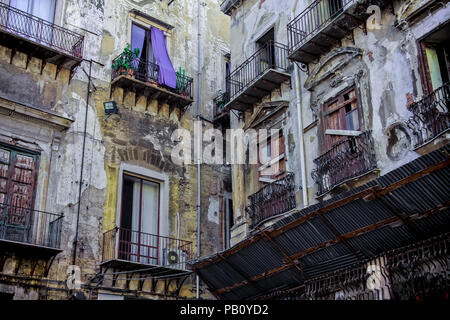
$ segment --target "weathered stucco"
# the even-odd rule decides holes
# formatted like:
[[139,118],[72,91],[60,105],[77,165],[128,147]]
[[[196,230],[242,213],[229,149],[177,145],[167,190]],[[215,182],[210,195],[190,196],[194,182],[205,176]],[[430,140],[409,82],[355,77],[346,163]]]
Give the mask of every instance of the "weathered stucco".
[[[300,71],[300,98],[295,94],[295,70],[292,61],[290,67],[292,87],[287,83],[282,85],[281,91],[276,90],[266,97],[262,102],[282,100],[290,101],[283,127],[286,135],[287,170],[295,173],[297,204],[299,208],[316,203],[344,191],[360,185],[380,175],[384,174],[417,158],[420,151],[414,150],[412,133],[405,123],[413,115],[408,108],[408,99],[419,100],[423,95],[418,59],[417,40],[448,21],[449,5],[439,5],[416,22],[409,25],[403,19],[427,3],[427,1],[393,1],[393,6],[389,5],[381,10],[381,19],[377,25],[367,22],[363,27],[354,29],[352,35],[341,40],[339,44],[323,54],[318,61],[308,64],[308,72]],[[377,169],[368,174],[343,184],[321,197],[316,196],[317,186],[312,174],[317,165],[313,161],[325,152],[323,113],[323,104],[351,85],[356,85],[360,101],[361,123],[364,129],[372,131]],[[273,26],[275,30],[275,42],[287,44],[287,24],[306,9],[312,1],[265,1],[247,0],[231,13],[231,39],[232,71],[242,64],[255,50],[255,41]],[[249,220],[244,211],[249,195],[259,190],[256,165],[245,168],[233,166],[233,199],[236,224],[234,228],[232,242],[236,243],[248,236],[251,231],[245,226]],[[300,167],[300,139],[297,117],[297,102],[301,105],[303,140],[305,151],[305,168]],[[231,127],[236,128],[243,128],[251,115],[251,111],[246,113],[243,120],[231,114]],[[308,202],[300,195],[302,186],[306,186]],[[302,169],[306,171],[306,181],[302,181],[301,176]],[[253,106],[253,113],[257,112],[259,103]],[[441,142],[433,142],[436,146]]]
[[[193,165],[176,166],[170,159],[172,147],[176,144],[170,138],[176,128],[192,129],[197,99],[198,74],[197,57],[197,3],[193,1],[174,1],[169,7],[164,1],[130,1],[124,0],[102,1],[83,1],[67,0],[58,2],[55,21],[64,27],[85,36],[83,58],[96,61],[92,66],[92,85],[87,117],[83,180],[79,181],[82,155],[89,63],[84,61],[78,68],[73,78],[69,82],[69,71],[63,68],[56,77],[56,66],[48,62],[40,75],[41,60],[33,58],[25,69],[27,56],[18,49],[10,65],[11,50],[0,46],[0,96],[6,99],[57,113],[74,121],[67,130],[46,129],[41,123],[20,122],[27,130],[20,130],[19,121],[1,114],[2,138],[17,137],[37,146],[41,151],[39,176],[36,193],[36,209],[51,212],[63,212],[64,216],[60,253],[52,265],[48,277],[36,270],[38,289],[26,290],[26,294],[17,283],[14,299],[34,298],[63,299],[69,297],[65,283],[67,268],[71,264],[77,217],[78,201],[81,201],[77,259],[76,263],[81,269],[81,285],[87,285],[90,279],[100,271],[103,232],[115,228],[117,219],[117,202],[120,166],[126,163],[169,175],[168,214],[168,230],[166,236],[176,237],[193,242],[193,258],[196,253],[197,215],[197,168]],[[173,26],[173,30],[165,30],[169,54],[175,69],[181,68],[194,79],[193,92],[195,102],[184,113],[177,107],[141,97],[135,105],[135,93],[127,94],[123,100],[123,88],[114,89],[110,99],[111,63],[130,41],[131,27],[130,9],[135,9]],[[208,0],[201,6],[202,70],[201,113],[206,118],[213,118],[212,100],[219,87],[223,86],[223,55],[229,52],[229,17],[220,12],[218,1]],[[202,187],[201,194],[202,220],[201,231],[202,255],[211,253],[223,248],[222,237],[217,236],[221,231],[221,223],[211,211],[221,214],[217,205],[224,189],[219,182],[224,180],[224,174],[202,165]],[[137,281],[130,281],[130,291],[116,291],[116,294],[127,294],[158,298],[164,297],[164,283],[159,283],[155,291],[147,281],[141,291],[137,288]],[[12,283],[16,259],[9,257],[0,276],[2,283]],[[112,99],[118,102],[119,114],[105,117],[103,103]],[[180,297],[193,297],[195,282],[191,276],[180,290]],[[24,264],[19,274],[26,275],[33,261]],[[46,278],[58,281],[45,290],[44,282]],[[119,279],[115,286],[120,289],[126,284]],[[97,293],[86,290],[85,294],[95,298]],[[80,182],[82,186],[81,200],[77,197]],[[169,292],[174,290],[174,283],[170,283]],[[55,135],[58,140],[58,146],[53,141]],[[18,281],[26,287],[27,283],[23,280]]]

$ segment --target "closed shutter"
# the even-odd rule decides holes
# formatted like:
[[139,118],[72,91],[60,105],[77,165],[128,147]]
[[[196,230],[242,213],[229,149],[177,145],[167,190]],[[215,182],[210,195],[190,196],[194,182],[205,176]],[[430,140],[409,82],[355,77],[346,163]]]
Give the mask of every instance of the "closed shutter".
[[325,118],[325,139],[327,151],[340,142],[348,139],[348,135],[330,134],[326,133],[326,129],[335,130],[344,130],[357,132],[361,129],[360,126],[358,103],[356,91],[353,87],[351,90],[348,90],[337,97],[325,105],[324,112]]
[[[7,210],[2,210],[3,216],[1,220],[3,224],[10,226],[29,226],[32,218],[31,213],[33,208],[35,184],[36,180],[38,165],[38,159],[37,155],[30,154],[12,149],[2,147],[0,150],[0,205]],[[7,208],[5,205],[9,205]]]

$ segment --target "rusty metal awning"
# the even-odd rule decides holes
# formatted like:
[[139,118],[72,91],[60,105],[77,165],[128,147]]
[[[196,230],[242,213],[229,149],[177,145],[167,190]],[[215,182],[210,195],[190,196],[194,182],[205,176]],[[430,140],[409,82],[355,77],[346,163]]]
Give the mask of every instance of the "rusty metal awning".
[[310,206],[282,219],[270,227],[256,233],[227,250],[192,262],[191,267],[208,286],[212,293],[219,299],[252,299],[280,290],[286,290],[300,286],[308,280],[377,256],[391,250],[403,247],[450,231],[450,171],[448,167],[450,160],[450,144],[442,148],[421,157],[362,186],[323,202]]

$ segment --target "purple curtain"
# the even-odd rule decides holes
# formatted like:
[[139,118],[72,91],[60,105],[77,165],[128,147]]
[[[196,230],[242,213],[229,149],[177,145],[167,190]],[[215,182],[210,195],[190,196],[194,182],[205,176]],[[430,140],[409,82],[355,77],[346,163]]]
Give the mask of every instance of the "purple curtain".
[[177,77],[174,69],[168,54],[164,35],[162,30],[161,30],[152,26],[151,31],[151,39],[155,60],[159,67],[159,77],[158,82],[172,88],[176,89]]

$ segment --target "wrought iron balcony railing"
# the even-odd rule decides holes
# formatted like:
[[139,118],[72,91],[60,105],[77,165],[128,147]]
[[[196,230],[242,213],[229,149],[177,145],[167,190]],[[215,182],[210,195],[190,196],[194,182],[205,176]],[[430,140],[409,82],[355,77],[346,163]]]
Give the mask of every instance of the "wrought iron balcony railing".
[[293,20],[287,24],[288,34],[288,47],[291,49],[300,45],[307,40],[308,36],[320,30],[326,23],[330,21],[344,10],[344,7],[355,0],[319,0],[313,2]]
[[229,100],[229,92],[219,92],[219,94],[215,97],[213,101],[214,105],[214,118],[218,117],[219,116],[224,112],[224,108],[227,103]]
[[0,204],[0,240],[5,240],[59,249],[60,244],[63,216],[62,214],[56,214],[20,207]]
[[84,36],[78,34],[70,30],[61,27],[25,12],[0,2],[0,30],[20,37],[74,57],[80,59],[83,57],[83,50]]
[[354,178],[369,172],[376,168],[376,160],[373,139],[371,135],[371,131],[366,131],[357,136],[352,136],[334,145],[331,149],[321,156],[314,160],[317,168],[312,171],[312,176],[318,185],[317,195],[322,195],[330,191],[335,187],[346,181]]
[[181,270],[186,270],[186,263],[192,259],[192,242],[184,240],[177,239],[131,230],[124,228],[116,228],[103,233],[103,240],[102,261],[120,260],[135,263],[164,267]]
[[289,172],[285,177],[276,181],[266,185],[259,191],[249,196],[250,205],[245,208],[251,220],[250,228],[254,228],[265,220],[293,209],[296,207],[294,174]]
[[228,15],[231,15],[232,10],[242,4],[245,0],[225,0],[221,3],[220,7],[222,12]]
[[415,137],[415,147],[417,148],[431,141],[450,129],[450,112],[449,108],[450,104],[450,82],[448,82],[419,101],[414,103],[409,107],[413,114],[413,115],[407,122]]
[[289,58],[305,63],[309,63],[319,58],[321,54],[328,52],[332,45],[339,45],[341,39],[351,33],[353,29],[360,25],[364,24],[366,18],[370,16],[366,9],[372,4],[376,5],[380,8],[390,1],[382,0],[315,0],[310,5],[291,21],[287,25],[288,36]]
[[250,86],[263,74],[268,70],[273,69],[284,72],[287,72],[288,64],[288,48],[286,45],[270,41],[269,41],[232,72],[226,79],[230,86],[230,101],[232,100]]
[[[122,69],[120,68],[116,70],[114,68],[112,71],[112,80],[114,80],[118,77],[122,75],[128,75],[140,81],[149,83],[154,85],[161,86],[170,91],[183,96],[189,99],[192,99],[192,87],[193,79],[189,77],[178,72],[176,73],[177,79],[176,89],[170,88],[166,86],[162,85],[158,83],[159,75],[159,67],[157,64],[144,60],[146,59],[136,58],[131,63],[132,68],[128,70]],[[119,56],[112,61],[113,65],[115,61],[121,57]]]

